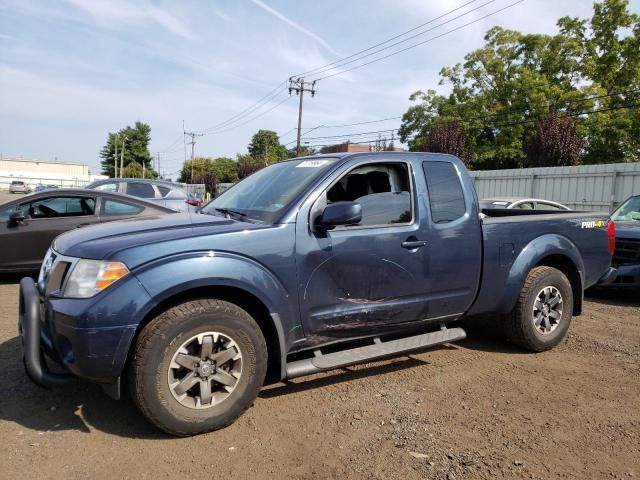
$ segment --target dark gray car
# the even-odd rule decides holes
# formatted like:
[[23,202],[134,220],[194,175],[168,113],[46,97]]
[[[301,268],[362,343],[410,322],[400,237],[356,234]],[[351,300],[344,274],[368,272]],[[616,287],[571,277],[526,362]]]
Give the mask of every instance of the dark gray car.
[[123,178],[115,179],[109,179],[99,180],[91,183],[85,188],[120,193],[130,195],[153,202],[180,212],[193,211],[202,205],[201,201],[186,192],[182,187],[171,182],[158,180]]
[[0,272],[37,271],[46,253],[54,238],[65,231],[93,224],[135,217],[147,217],[170,213],[175,213],[171,209],[149,202],[120,194],[82,189],[55,189],[35,193],[0,205]]

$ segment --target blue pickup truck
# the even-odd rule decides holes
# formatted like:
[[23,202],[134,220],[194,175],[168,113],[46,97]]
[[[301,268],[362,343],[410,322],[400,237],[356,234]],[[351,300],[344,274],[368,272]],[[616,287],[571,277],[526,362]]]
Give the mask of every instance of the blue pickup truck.
[[21,280],[19,321],[28,376],[44,387],[63,384],[76,377],[103,384],[107,393],[118,398],[125,379],[138,409],[157,427],[178,436],[211,431],[229,425],[251,405],[265,381],[283,380],[385,357],[406,353],[465,338],[465,331],[454,323],[465,317],[491,316],[504,324],[511,342],[535,353],[549,349],[563,340],[573,316],[581,314],[584,288],[613,281],[617,272],[610,266],[616,228],[603,213],[491,210],[481,211],[473,183],[462,162],[453,155],[389,152],[306,157],[282,162],[257,171],[196,213],[92,226],[58,236],[43,262],[38,282],[28,278]]
[[616,224],[616,246],[614,255],[612,260],[612,264],[617,270],[618,274],[615,282],[606,286],[614,288],[634,289],[640,291],[640,195],[636,195],[629,198],[624,202],[620,206],[610,217]]

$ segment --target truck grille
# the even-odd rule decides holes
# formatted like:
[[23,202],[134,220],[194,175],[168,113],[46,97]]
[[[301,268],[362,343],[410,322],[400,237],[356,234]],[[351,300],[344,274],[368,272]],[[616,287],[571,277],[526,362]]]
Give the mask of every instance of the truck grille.
[[41,294],[48,294],[61,288],[71,265],[71,263],[64,257],[57,255],[54,251],[50,249],[44,259],[41,269],[38,282]]
[[623,265],[627,264],[640,263],[640,239],[636,239],[616,238],[616,247],[612,261],[612,265],[615,266]]

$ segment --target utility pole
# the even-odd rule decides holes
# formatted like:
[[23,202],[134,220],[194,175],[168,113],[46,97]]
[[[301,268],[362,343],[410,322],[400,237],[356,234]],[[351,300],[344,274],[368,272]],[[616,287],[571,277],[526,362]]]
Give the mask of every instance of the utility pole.
[[118,178],[122,178],[123,172],[124,165],[123,167],[123,161],[125,146],[125,142],[127,139],[126,135],[123,135],[122,144],[121,154],[120,159],[120,177]]
[[186,136],[190,136],[192,141],[188,142],[191,144],[191,182],[193,185],[194,173],[194,159],[195,155],[194,153],[195,151],[196,137],[205,135],[201,133],[189,132],[184,131],[184,135]]
[[119,136],[116,132],[115,137],[115,145],[114,166],[114,178],[118,178],[118,140]]
[[298,120],[297,133],[296,156],[300,156],[301,152],[301,126],[302,120],[303,98],[304,92],[309,92],[314,97],[316,90],[316,80],[309,82],[305,82],[303,77],[299,77],[297,78],[289,77],[289,94],[291,95],[294,90],[299,97],[299,105]]
[[157,152],[157,171],[160,178],[162,178],[160,164],[160,152]]

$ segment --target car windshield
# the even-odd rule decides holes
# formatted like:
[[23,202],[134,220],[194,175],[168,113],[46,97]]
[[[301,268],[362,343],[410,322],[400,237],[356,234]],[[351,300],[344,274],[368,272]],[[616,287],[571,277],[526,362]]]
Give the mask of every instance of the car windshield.
[[293,200],[313,182],[325,173],[339,158],[317,158],[314,159],[293,160],[275,164],[258,171],[243,180],[202,209],[202,213],[214,215],[227,214],[241,218],[269,223],[275,222]]
[[617,221],[640,221],[640,196],[632,197],[622,204],[612,215],[612,220]]

